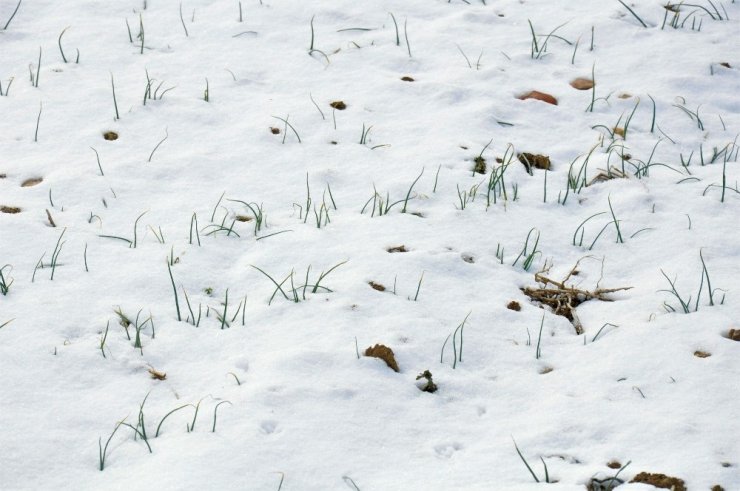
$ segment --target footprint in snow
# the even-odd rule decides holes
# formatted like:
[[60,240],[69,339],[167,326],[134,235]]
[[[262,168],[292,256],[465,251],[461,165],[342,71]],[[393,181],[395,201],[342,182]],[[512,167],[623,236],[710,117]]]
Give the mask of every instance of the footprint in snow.
[[434,449],[437,457],[444,459],[450,459],[458,451],[462,449],[462,445],[458,443],[451,443],[449,444],[444,444],[435,446]]
[[274,433],[278,430],[278,426],[277,422],[273,421],[264,421],[260,424],[260,428],[261,430],[264,434],[270,434]]

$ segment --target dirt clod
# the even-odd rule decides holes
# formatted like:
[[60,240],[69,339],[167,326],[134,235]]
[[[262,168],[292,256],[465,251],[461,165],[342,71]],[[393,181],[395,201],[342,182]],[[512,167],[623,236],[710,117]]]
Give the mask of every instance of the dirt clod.
[[694,352],[694,356],[700,358],[707,358],[711,356],[711,353],[704,351],[698,350]]
[[3,179],[7,178],[7,175],[3,173],[0,173],[0,179]]
[[668,489],[675,491],[687,491],[683,480],[678,478],[667,476],[665,474],[641,472],[634,477],[631,482],[636,483],[642,483],[649,484],[657,488]]
[[338,100],[340,101],[334,101],[330,103],[330,106],[335,109],[340,110],[345,110],[347,107],[346,103],[342,102],[344,101]]
[[619,486],[625,481],[617,477],[612,476],[601,479],[594,477],[589,481],[586,487],[587,491],[611,491]]
[[399,245],[401,246],[396,246],[388,248],[386,252],[393,253],[401,253],[408,252],[408,249],[404,246],[406,245]]
[[384,285],[377,283],[373,281],[368,281],[369,285],[375,290],[380,291],[382,292],[386,290],[386,288]]
[[729,63],[725,62],[720,62],[719,65],[724,67],[727,68],[731,68],[731,65]]
[[461,256],[462,260],[466,262],[471,264],[475,262],[475,258],[471,255],[466,254],[462,254]]
[[521,311],[521,306],[519,302],[511,300],[507,305],[507,309],[515,311]]
[[711,491],[725,491],[725,487],[724,489],[721,485],[714,485],[713,487],[712,485]]
[[388,346],[377,344],[372,347],[368,347],[365,351],[364,355],[368,357],[373,357],[378,358],[384,361],[388,367],[392,369],[396,372],[400,371],[393,352]]
[[159,380],[166,380],[167,374],[159,371],[153,368],[149,368],[148,371],[152,379]]
[[487,170],[486,159],[479,155],[474,158],[474,163],[473,172],[476,173],[481,174],[485,174]]
[[8,214],[15,214],[20,213],[21,209],[22,208],[11,206],[0,206],[0,212]]
[[519,96],[518,95],[518,99],[523,100],[533,99],[536,100],[548,103],[548,104],[557,105],[558,103],[557,99],[551,95],[540,91],[533,90],[529,92]]
[[113,141],[118,139],[118,134],[112,131],[108,131],[103,133],[103,136],[105,140],[109,141]]
[[248,222],[253,220],[253,218],[249,216],[245,215],[236,215],[235,218],[237,221],[242,222]]
[[728,333],[728,338],[734,341],[740,341],[740,329],[730,329]]
[[594,81],[590,79],[584,78],[576,78],[569,83],[574,88],[578,90],[588,90],[592,89],[595,85]]
[[524,152],[526,153],[519,153],[517,157],[520,162],[526,166],[528,170],[533,167],[538,169],[551,170],[551,162],[549,156],[544,155],[540,155]]
[[43,181],[43,178],[39,177],[34,177],[36,178],[31,178],[27,179],[21,183],[21,187],[30,187],[35,186],[39,184]]
[[419,374],[416,378],[416,380],[425,379],[427,383],[422,387],[419,388],[424,392],[432,393],[436,392],[438,388],[436,384],[434,383],[432,378],[432,374],[429,370],[425,370],[425,371]]
[[551,367],[542,367],[544,368],[540,369],[538,373],[541,374],[547,374],[553,371],[554,369]]
[[611,469],[619,469],[623,466],[622,465],[619,461],[614,460],[607,463],[607,467]]
[[404,76],[400,79],[403,81],[410,82],[414,82],[415,80],[415,79],[409,76]]
[[272,134],[276,135],[281,133],[281,130],[279,128],[275,127],[270,127],[270,130]]

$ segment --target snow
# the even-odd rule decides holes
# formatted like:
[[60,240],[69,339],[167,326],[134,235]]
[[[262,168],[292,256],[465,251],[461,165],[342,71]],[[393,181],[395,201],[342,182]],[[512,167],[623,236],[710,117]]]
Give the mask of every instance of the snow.
[[[661,2],[642,0],[626,3],[649,26],[645,29],[620,2],[513,0],[336,2],[253,0],[234,1],[187,0],[180,4],[158,0],[106,2],[25,1],[0,37],[0,79],[4,96],[0,97],[0,206],[21,208],[20,213],[0,213],[0,266],[10,287],[0,300],[0,489],[26,489],[502,489],[540,489],[516,452],[514,441],[541,481],[546,462],[552,489],[575,490],[616,473],[607,462],[631,463],[618,474],[626,483],[642,471],[682,478],[689,489],[740,489],[740,343],[727,339],[729,329],[740,329],[740,202],[737,136],[740,130],[739,4],[698,1],[699,7],[680,6],[684,27],[673,28]],[[560,281],[579,263],[568,283],[584,290],[630,287],[576,307],[583,330],[526,297],[521,288],[536,287],[535,272]],[[361,354],[376,343],[392,347],[401,372]],[[548,154],[553,168],[529,173],[513,153]],[[486,191],[498,159],[513,157],[504,174],[506,196]],[[568,82],[593,73],[597,84],[591,112],[592,91],[575,91]],[[440,390],[422,393],[415,377],[428,368]],[[554,95],[559,105],[517,98],[533,89]],[[117,310],[141,325],[141,348],[135,347],[135,328],[121,325]],[[540,47],[558,25],[541,57],[533,56],[530,20]],[[134,432],[146,394],[142,415],[151,451]],[[125,418],[106,450],[105,469],[100,471],[99,448]],[[17,6],[9,0],[0,4],[0,29]],[[628,177],[591,182],[609,166]],[[683,314],[665,276],[691,305]],[[265,221],[258,230],[247,205],[264,210]],[[588,185],[565,191],[583,167]],[[625,139],[608,133],[631,117]],[[486,159],[486,175],[472,173],[478,154]],[[184,292],[197,316],[202,305],[200,326],[193,325]],[[168,260],[178,293],[180,322],[168,270]],[[624,483],[619,490],[653,489],[646,484]],[[148,74],[158,98],[145,100]],[[379,199],[397,204],[378,217]],[[219,321],[228,289],[227,328]],[[342,100],[348,108],[334,111],[329,103]],[[115,142],[102,139],[107,130],[119,134]],[[43,182],[22,188],[24,180],[39,177]],[[152,379],[149,369],[166,374],[166,380]],[[312,292],[321,273],[337,265]],[[312,209],[305,217],[308,182]],[[403,244],[408,252],[386,252]]]

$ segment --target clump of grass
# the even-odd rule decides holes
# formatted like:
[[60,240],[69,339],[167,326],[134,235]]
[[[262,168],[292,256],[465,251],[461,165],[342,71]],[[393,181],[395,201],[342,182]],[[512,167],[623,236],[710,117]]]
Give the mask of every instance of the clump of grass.
[[131,341],[131,335],[129,328],[133,326],[134,332],[134,340],[133,347],[139,349],[141,354],[143,355],[143,348],[141,335],[143,330],[149,324],[152,333],[151,336],[153,340],[155,336],[155,330],[152,315],[145,319],[141,316],[142,308],[137,312],[136,316],[133,320],[122,311],[121,307],[117,307],[114,311],[119,320],[119,324],[123,327],[128,340]]
[[709,306],[715,306],[718,301],[719,305],[724,304],[725,297],[723,293],[721,300],[715,301],[715,296],[718,291],[724,292],[725,290],[718,288],[712,289],[710,276],[701,249],[699,253],[702,268],[699,288],[692,308],[692,294],[687,297],[679,292],[676,285],[676,277],[672,281],[665,272],[661,269],[661,273],[669,283],[671,289],[664,289],[659,291],[669,293],[678,303],[679,307],[677,308],[667,302],[662,303],[667,312],[681,312],[686,314],[698,311],[700,306],[701,295],[705,287],[705,279],[706,281],[706,288],[709,299]]
[[560,36],[555,35],[556,32],[566,24],[563,24],[553,29],[550,33],[546,35],[544,39],[541,43],[538,41],[538,37],[530,20],[528,22],[532,38],[531,45],[531,59],[541,59],[546,53],[549,40],[554,37],[564,41],[570,45],[574,44]]
[[[535,228],[532,228],[528,233],[524,244],[522,250],[511,266],[515,266],[521,258],[525,258],[522,266],[525,271],[529,271],[533,262],[537,255],[542,254],[537,248],[539,243],[540,235],[539,231]],[[531,250],[529,246],[530,238],[536,231],[536,238],[534,239],[534,243]]]
[[0,292],[3,296],[7,296],[11,286],[15,280],[9,275],[12,271],[12,265],[7,264],[0,268]]
[[[278,282],[270,275],[259,267],[252,265],[252,267],[261,273],[271,281],[276,287],[268,302],[269,306],[279,291],[286,300],[296,303],[306,300],[306,292],[317,294],[320,290],[329,293],[334,291],[320,284],[330,273],[349,261],[343,261],[333,266],[326,271],[322,271],[316,280],[312,282],[310,278],[311,265],[307,269],[303,285],[295,285],[295,270],[292,270],[282,281]],[[289,281],[290,287],[282,287]],[[286,292],[290,292],[290,296]]]
[[371,217],[376,215],[380,216],[388,214],[392,208],[399,204],[404,203],[400,213],[407,213],[408,202],[412,199],[411,195],[415,186],[424,173],[424,167],[421,172],[411,184],[404,199],[398,200],[394,202],[390,200],[390,193],[387,192],[385,197],[382,196],[373,185],[374,191],[373,195],[364,205],[360,213],[363,214],[370,204],[372,202]]

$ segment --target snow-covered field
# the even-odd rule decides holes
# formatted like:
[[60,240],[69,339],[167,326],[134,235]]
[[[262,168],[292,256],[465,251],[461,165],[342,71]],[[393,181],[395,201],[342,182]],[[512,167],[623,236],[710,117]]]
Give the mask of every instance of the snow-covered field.
[[[0,489],[468,490],[595,489],[648,490],[644,472],[680,478],[687,489],[740,489],[740,341],[740,272],[740,164],[740,4],[727,0],[666,7],[662,1],[490,0],[323,1],[273,0],[98,1],[2,0],[0,12]],[[393,350],[399,372],[364,351],[378,343]],[[430,370],[438,391],[423,392],[423,371]]]

